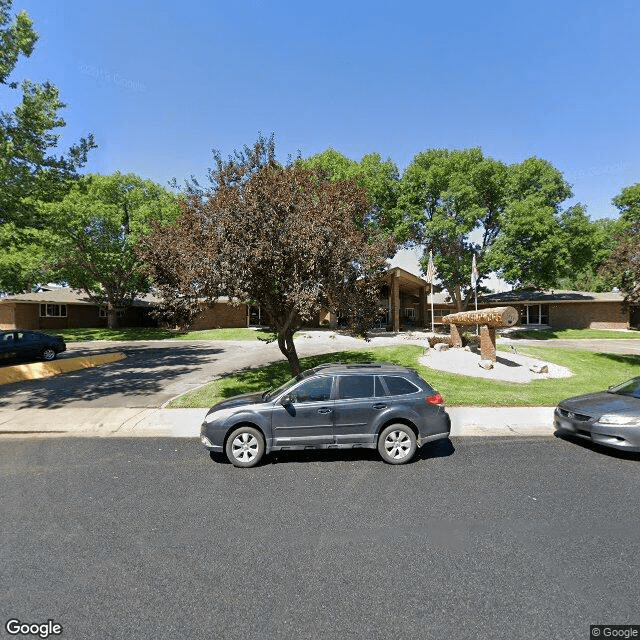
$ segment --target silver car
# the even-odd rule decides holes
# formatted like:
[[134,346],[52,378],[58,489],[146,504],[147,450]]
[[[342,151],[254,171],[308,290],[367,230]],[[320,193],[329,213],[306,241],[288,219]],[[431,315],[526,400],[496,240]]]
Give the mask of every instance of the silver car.
[[201,427],[201,442],[211,451],[225,453],[231,463],[241,468],[257,465],[263,455],[273,451],[327,448],[377,448],[383,460],[391,464],[401,464],[410,461],[417,449],[428,442],[449,437],[450,419],[444,408],[444,399],[412,369],[384,363],[322,365],[306,371],[279,388],[272,391],[236,396],[215,405],[209,410]]
[[640,376],[602,392],[588,394],[567,399],[560,402],[554,412],[554,427],[559,431],[590,440],[595,443],[621,450],[640,452]]

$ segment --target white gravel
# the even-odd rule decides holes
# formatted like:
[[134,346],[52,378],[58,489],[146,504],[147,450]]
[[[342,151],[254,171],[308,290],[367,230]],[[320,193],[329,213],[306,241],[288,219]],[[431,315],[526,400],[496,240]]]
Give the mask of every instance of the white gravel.
[[[497,351],[497,360],[492,369],[487,370],[479,366],[481,358],[478,352],[457,348],[439,352],[431,349],[420,359],[420,363],[427,367],[446,372],[518,383],[528,383],[535,380],[570,377],[574,374],[567,368],[535,358],[516,353]],[[547,366],[548,373],[535,373],[529,368],[534,366]]]
[[[453,348],[443,351],[428,349],[428,340],[430,333],[422,332],[410,332],[395,334],[382,331],[371,335],[369,342],[337,332],[324,330],[306,330],[296,337],[296,345],[304,348],[305,342],[308,347],[330,346],[333,351],[337,347],[347,349],[410,344],[416,344],[427,348],[425,355],[420,358],[420,363],[429,368],[446,372],[483,378],[520,383],[528,383],[535,380],[570,377],[574,374],[567,368],[514,352],[499,351],[493,369],[487,370],[479,366],[480,358],[479,351],[469,351],[459,348]],[[546,365],[549,373],[534,373],[529,368],[535,365]]]

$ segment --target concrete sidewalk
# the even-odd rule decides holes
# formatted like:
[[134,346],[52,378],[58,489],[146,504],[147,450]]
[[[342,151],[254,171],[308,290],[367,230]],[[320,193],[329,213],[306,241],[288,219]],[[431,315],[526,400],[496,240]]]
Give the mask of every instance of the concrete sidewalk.
[[[199,437],[200,426],[206,413],[206,409],[122,408],[53,408],[49,409],[0,409],[0,436],[13,437],[49,436],[84,437],[176,437],[195,438]],[[553,407],[523,407],[503,408],[481,407],[447,407],[452,423],[451,436],[552,436],[554,432],[553,423]]]

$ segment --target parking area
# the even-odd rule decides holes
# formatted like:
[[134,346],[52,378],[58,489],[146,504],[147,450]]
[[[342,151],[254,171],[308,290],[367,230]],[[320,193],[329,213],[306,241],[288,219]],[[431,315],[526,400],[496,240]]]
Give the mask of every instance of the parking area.
[[[41,408],[54,408],[63,406],[137,408],[159,407],[175,397],[234,371],[261,366],[284,359],[276,343],[267,343],[260,341],[178,341],[114,342],[85,342],[69,343],[61,358],[120,352],[127,356],[124,360],[98,368],[81,370],[50,378],[3,385],[0,394],[0,409]],[[314,336],[303,335],[295,340],[300,357],[355,348],[368,348],[374,343],[343,336],[332,338],[325,332],[314,332]],[[374,342],[386,343],[390,339],[384,338]]]

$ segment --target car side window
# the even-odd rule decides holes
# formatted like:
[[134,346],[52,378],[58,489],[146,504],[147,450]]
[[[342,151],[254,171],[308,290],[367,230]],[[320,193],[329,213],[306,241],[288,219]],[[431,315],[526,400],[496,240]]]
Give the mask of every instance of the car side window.
[[8,343],[9,342],[13,340],[13,334],[5,334],[4,339],[4,341]]
[[330,400],[332,387],[333,377],[326,377],[314,378],[306,381],[302,383],[293,390],[289,394],[294,403],[322,401]]
[[393,396],[410,394],[415,393],[421,390],[411,382],[404,378],[399,376],[384,376],[384,380],[389,391],[389,394]]
[[368,398],[374,397],[374,376],[368,375],[350,375],[339,377],[339,384],[338,395],[340,399],[345,399]]
[[381,378],[377,375],[375,378],[375,396],[378,397],[383,397],[387,395],[387,393],[385,389],[384,388]]

